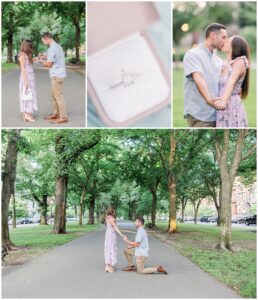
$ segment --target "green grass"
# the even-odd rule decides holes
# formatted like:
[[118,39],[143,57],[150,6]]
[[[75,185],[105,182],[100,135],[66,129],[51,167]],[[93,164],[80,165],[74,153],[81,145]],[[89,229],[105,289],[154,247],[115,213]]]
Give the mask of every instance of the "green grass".
[[93,231],[99,227],[99,225],[84,225],[80,227],[76,224],[67,224],[67,234],[52,234],[53,225],[39,226],[18,227],[10,230],[10,236],[12,241],[16,246],[35,247],[45,248],[46,249],[58,246],[68,242],[81,235],[82,234]]
[[6,72],[10,70],[13,70],[18,69],[18,65],[14,63],[2,63],[2,72]]
[[13,265],[22,264],[40,255],[53,248],[64,244],[76,238],[85,233],[93,231],[101,226],[99,224],[93,225],[87,225],[79,226],[76,224],[67,224],[67,234],[52,234],[53,225],[20,227],[14,229],[10,229],[10,237],[12,242],[17,246],[22,247],[18,250],[9,252],[6,258],[7,265]]
[[[186,120],[183,117],[184,104],[183,93],[183,69],[174,69],[173,74],[173,123],[175,127],[188,127]],[[245,108],[247,112],[248,122],[248,127],[256,127],[256,71],[252,69],[251,73],[250,90],[248,98],[244,102]]]
[[[219,228],[215,226],[204,225],[184,224],[179,223],[179,232],[173,235],[168,236],[168,241],[182,254],[191,260],[205,271],[227,285],[235,289],[242,297],[251,298],[256,298],[256,233],[252,231],[252,228],[232,228],[232,239],[237,248],[240,248],[240,252],[232,253],[228,251],[223,252],[214,249],[218,241]],[[167,228],[167,223],[162,222],[156,224],[162,230]]]
[[[86,62],[85,56],[81,55],[83,56],[80,56],[80,61],[84,63],[85,63],[85,60]],[[72,57],[73,56],[69,56],[65,58],[65,62],[68,63],[69,63],[69,61]]]

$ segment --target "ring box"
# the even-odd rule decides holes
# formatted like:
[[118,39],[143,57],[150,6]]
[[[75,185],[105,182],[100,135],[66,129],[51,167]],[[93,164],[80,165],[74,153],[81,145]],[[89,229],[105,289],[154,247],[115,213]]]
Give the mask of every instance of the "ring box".
[[[171,103],[170,90],[170,76],[167,71],[156,50],[151,39],[146,31],[149,26],[159,20],[158,14],[152,2],[88,2],[87,8],[88,18],[87,24],[88,38],[87,82],[88,86],[88,92],[100,117],[105,124],[111,127],[125,127],[146,116],[166,106]],[[127,77],[122,76],[121,72],[125,73]],[[124,83],[129,81],[129,85]]]

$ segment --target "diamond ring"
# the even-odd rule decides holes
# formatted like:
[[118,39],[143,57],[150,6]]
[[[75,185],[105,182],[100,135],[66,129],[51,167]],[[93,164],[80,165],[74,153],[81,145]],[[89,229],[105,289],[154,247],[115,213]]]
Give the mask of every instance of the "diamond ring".
[[123,87],[128,87],[134,84],[135,83],[135,79],[139,76],[139,74],[133,73],[129,73],[123,69],[121,69],[120,72],[121,77],[121,81],[111,86],[110,85],[110,89],[116,88],[117,87],[121,85],[123,85]]

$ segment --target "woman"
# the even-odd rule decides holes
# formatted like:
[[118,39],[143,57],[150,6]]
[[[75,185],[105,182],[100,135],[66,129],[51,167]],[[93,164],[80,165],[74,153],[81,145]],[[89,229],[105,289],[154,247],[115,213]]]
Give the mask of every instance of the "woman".
[[216,105],[219,110],[217,112],[217,116],[216,127],[226,127],[237,128],[241,127],[244,128],[248,126],[246,112],[242,100],[247,97],[249,89],[249,78],[250,74],[249,61],[249,46],[245,39],[239,36],[233,36],[226,41],[222,50],[227,56],[227,62],[223,66],[220,79],[219,96],[220,100],[216,101]]
[[[37,103],[35,85],[35,79],[33,65],[33,57],[32,59],[33,49],[32,44],[30,40],[23,40],[18,57],[18,61],[21,69],[20,81],[19,85],[20,93],[20,109],[23,114],[23,118],[24,122],[35,122],[35,118],[32,116],[33,112],[37,111]],[[32,100],[26,100],[24,97],[24,93],[29,92],[29,88],[32,95]]]
[[105,272],[113,273],[115,269],[113,267],[117,262],[117,237],[116,232],[123,238],[125,237],[120,231],[116,224],[115,214],[115,210],[111,207],[107,209],[105,221],[106,225],[105,244],[104,249],[105,263],[106,267],[105,268]]

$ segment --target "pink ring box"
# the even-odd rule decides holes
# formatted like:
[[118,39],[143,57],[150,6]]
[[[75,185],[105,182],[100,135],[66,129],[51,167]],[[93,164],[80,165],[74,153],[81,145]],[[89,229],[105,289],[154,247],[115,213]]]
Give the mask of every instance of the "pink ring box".
[[171,102],[170,91],[170,76],[165,68],[163,63],[160,58],[151,39],[146,31],[149,26],[159,20],[158,14],[152,2],[88,2],[87,9],[88,54],[87,65],[87,78],[88,92],[102,121],[108,126],[113,127],[125,127],[146,116],[166,106]]

